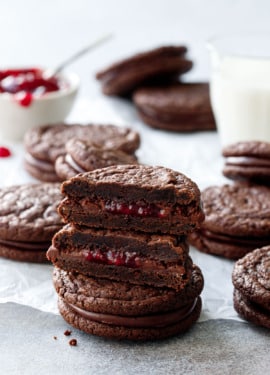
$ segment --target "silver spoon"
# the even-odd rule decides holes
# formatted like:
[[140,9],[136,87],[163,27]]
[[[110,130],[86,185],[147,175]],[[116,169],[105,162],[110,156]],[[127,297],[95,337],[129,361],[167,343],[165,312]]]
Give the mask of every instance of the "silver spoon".
[[97,47],[109,40],[112,36],[112,34],[106,34],[101,37],[90,44],[86,46],[82,49],[78,51],[60,64],[53,70],[49,70],[44,72],[43,75],[47,79],[51,78],[55,76],[61,72],[65,67],[79,58]]

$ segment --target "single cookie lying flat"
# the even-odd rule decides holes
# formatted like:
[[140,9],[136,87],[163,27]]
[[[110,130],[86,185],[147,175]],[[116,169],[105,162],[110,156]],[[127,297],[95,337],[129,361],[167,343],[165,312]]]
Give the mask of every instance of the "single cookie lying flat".
[[270,181],[270,143],[259,141],[248,141],[244,142],[238,142],[225,147],[222,151],[222,153],[225,158],[225,164],[223,171],[224,176],[233,180],[246,180],[256,183],[269,185]]
[[76,228],[68,224],[61,230],[57,232],[53,239],[52,244],[47,253],[48,259],[57,266],[68,271],[76,271],[85,275],[97,277],[143,285],[152,285],[156,287],[168,287],[177,290],[181,290],[189,280],[191,266],[191,261],[188,255],[188,248],[185,237],[180,237],[168,235],[158,235],[119,230],[100,230],[89,228]]
[[184,46],[164,46],[132,56],[121,61],[117,62],[106,68],[100,71],[96,74],[96,78],[101,81],[103,93],[107,95],[121,95],[128,94],[136,88],[147,82],[151,81],[151,82],[162,79],[170,80],[172,78],[176,79],[180,75],[188,71],[192,68],[192,62],[184,57],[188,49]]
[[133,95],[133,100],[137,108],[139,115],[144,122],[152,127],[169,131],[186,132],[209,130],[215,130],[216,126],[210,103],[209,92],[209,85],[206,83],[176,83],[171,85],[159,87],[143,87],[136,90]]
[[255,250],[240,259],[235,263],[232,275],[232,279],[235,290],[234,291],[234,306],[236,310],[243,318],[256,324],[270,328],[270,246],[266,246]]
[[134,285],[127,282],[123,283],[114,282],[103,279],[90,278],[73,272],[68,272],[55,268],[53,280],[55,288],[59,296],[59,310],[64,319],[73,326],[88,333],[109,338],[120,339],[140,340],[161,339],[184,332],[190,328],[199,317],[201,309],[201,301],[199,295],[203,287],[203,278],[201,272],[197,266],[193,266],[190,282],[179,292],[165,288],[157,288],[146,286]]
[[60,190],[60,184],[56,183],[44,183],[40,184],[28,184],[8,187],[0,189],[0,256],[15,260],[33,262],[47,262],[46,251],[51,244],[51,240],[53,236],[63,225],[62,221],[57,212],[57,207],[62,198]]
[[67,124],[61,123],[52,125],[45,125],[31,129],[26,134],[24,140],[24,145],[26,150],[25,161],[25,168],[32,176],[42,181],[58,181],[60,180],[55,171],[54,165],[57,157],[66,153],[65,148],[66,142],[72,138],[77,138],[91,141],[97,145],[110,149],[120,150],[129,154],[134,154],[140,143],[140,137],[138,133],[128,128],[111,125],[102,125],[90,124],[86,125],[74,124]]
[[202,198],[205,216],[205,220],[199,229],[189,235],[189,242],[198,249],[204,252],[219,255],[233,259],[238,259],[256,248],[264,246],[270,243],[270,188],[258,185],[250,186],[239,184],[232,185],[214,186],[205,189],[202,193]]
[[62,192],[66,197],[59,206],[59,212],[65,221],[77,225],[83,225],[96,228],[123,229],[154,233],[158,232],[176,234],[186,234],[198,227],[204,217],[200,203],[200,192],[196,184],[184,175],[180,173],[164,167],[158,167],[138,165],[123,165],[104,168],[75,176],[62,184]]
[[82,173],[113,165],[126,164],[137,164],[137,157],[120,150],[107,148],[94,144],[92,140],[85,140],[74,138],[66,142],[66,154],[58,157],[55,163],[55,170],[60,180],[64,181],[74,176],[79,173]]

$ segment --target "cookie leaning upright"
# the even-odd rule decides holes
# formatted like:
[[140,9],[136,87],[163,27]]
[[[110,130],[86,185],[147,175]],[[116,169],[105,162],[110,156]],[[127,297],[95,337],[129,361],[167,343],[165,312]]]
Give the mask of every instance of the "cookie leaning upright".
[[107,95],[122,95],[130,93],[137,87],[150,81],[152,82],[158,81],[163,79],[169,81],[188,71],[192,68],[193,63],[185,57],[187,50],[186,46],[165,46],[136,54],[113,64],[105,69],[101,70],[96,74],[96,78],[101,82],[103,93]]
[[62,220],[58,214],[57,207],[63,197],[60,191],[60,184],[56,183],[43,183],[41,184],[28,184],[12,186],[0,189],[0,256],[10,259],[31,262],[47,262],[46,252],[51,243],[52,236],[63,226]]
[[167,168],[138,165],[124,165],[108,167],[76,176],[63,183],[62,192],[67,198],[62,201],[59,207],[59,212],[65,221],[78,225],[84,225],[99,228],[124,229],[154,233],[186,234],[198,227],[204,218],[203,212],[200,203],[200,192],[196,184],[185,175]]
[[266,246],[255,250],[240,259],[235,263],[232,275],[232,279],[234,287],[234,306],[236,311],[245,319],[254,323],[255,324],[270,328],[270,246]]
[[55,162],[55,170],[61,181],[69,179],[79,173],[83,173],[112,165],[129,164],[137,164],[137,158],[135,154],[130,154],[118,149],[95,144],[92,139],[85,139],[71,138],[66,144],[66,153],[58,157]]

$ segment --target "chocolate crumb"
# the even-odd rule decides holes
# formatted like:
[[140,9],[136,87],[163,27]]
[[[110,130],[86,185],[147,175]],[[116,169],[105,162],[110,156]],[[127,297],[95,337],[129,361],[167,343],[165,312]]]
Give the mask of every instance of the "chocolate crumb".
[[69,345],[72,346],[77,346],[77,340],[76,339],[72,339],[69,341]]
[[72,331],[68,330],[67,329],[64,333],[65,336],[70,336]]
[[57,340],[57,336],[53,336],[53,339],[56,340]]

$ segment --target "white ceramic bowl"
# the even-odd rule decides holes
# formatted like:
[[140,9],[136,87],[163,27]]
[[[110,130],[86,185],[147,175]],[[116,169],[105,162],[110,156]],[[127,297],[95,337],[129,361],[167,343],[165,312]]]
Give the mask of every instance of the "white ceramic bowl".
[[4,139],[14,141],[19,141],[23,139],[24,135],[29,129],[39,125],[59,122],[64,121],[70,112],[74,103],[79,87],[79,78],[76,74],[64,72],[59,75],[59,79],[66,83],[66,87],[60,89],[60,90],[48,93],[39,97],[34,97],[30,105],[26,106],[22,106],[14,98],[14,94],[4,93],[0,93],[0,140]]

